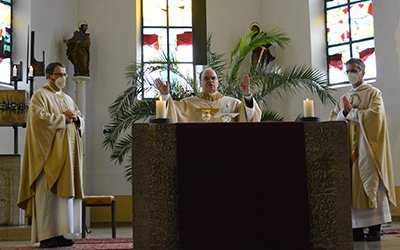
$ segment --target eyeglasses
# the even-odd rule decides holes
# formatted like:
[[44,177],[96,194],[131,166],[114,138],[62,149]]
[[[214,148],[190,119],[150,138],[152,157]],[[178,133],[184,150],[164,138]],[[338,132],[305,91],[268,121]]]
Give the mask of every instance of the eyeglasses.
[[354,73],[359,73],[360,71],[361,70],[353,69],[348,69],[350,70],[346,70],[345,73],[345,74]]
[[65,73],[53,73],[52,75],[59,77],[63,77],[62,76],[66,77],[69,76]]

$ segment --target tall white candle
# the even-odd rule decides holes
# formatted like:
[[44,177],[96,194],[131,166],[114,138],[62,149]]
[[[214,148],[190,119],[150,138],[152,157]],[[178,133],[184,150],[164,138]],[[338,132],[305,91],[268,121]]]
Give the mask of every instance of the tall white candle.
[[17,68],[15,64],[13,67],[12,74],[12,76],[17,76],[17,75],[18,71],[17,73]]
[[166,101],[161,100],[161,99],[156,101],[156,118],[164,118],[165,120],[166,116]]
[[314,109],[313,100],[309,100],[307,97],[306,100],[303,101],[303,105],[304,117],[314,117]]
[[32,77],[33,75],[33,67],[31,66],[29,66],[29,75],[27,76]]

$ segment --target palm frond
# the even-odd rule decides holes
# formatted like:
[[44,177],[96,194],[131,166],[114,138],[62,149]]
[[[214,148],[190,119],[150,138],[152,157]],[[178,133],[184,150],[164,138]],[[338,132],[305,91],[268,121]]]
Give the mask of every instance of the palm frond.
[[325,73],[317,69],[308,66],[302,65],[297,65],[278,70],[285,81],[282,87],[286,90],[292,92],[296,92],[297,89],[300,88],[306,89],[320,98],[321,102],[325,104],[329,101],[332,103],[335,103],[335,99],[332,95],[333,89],[330,89],[327,84],[327,79]]
[[124,137],[119,140],[118,141],[114,147],[112,151],[111,157],[111,160],[115,160],[117,162],[115,163],[121,164],[124,160],[125,157],[132,152],[132,135],[130,130]]
[[109,125],[109,132],[105,135],[105,139],[103,141],[103,146],[106,148],[110,148],[112,151],[119,139],[119,135],[120,135],[131,128],[134,122],[145,119],[147,119],[155,114],[155,101],[150,99],[144,100],[138,100],[132,103],[132,105],[118,114],[118,116],[115,116],[111,121]]
[[125,165],[124,168],[125,176],[127,180],[129,183],[133,183],[133,167],[131,163],[132,163],[132,159],[133,158],[129,157],[128,156],[126,161],[130,163],[129,165]]
[[221,80],[224,78],[223,73],[223,71],[226,66],[226,64],[223,58],[224,56],[224,54],[220,54],[213,51],[211,47],[212,35],[213,34],[210,34],[207,40],[207,55],[208,67],[212,68],[216,73],[219,79]]
[[270,30],[262,31],[258,33],[251,32],[244,36],[234,47],[231,53],[231,61],[229,66],[229,70],[227,76],[227,84],[236,84],[236,80],[241,66],[246,57],[254,50],[259,47],[268,44],[274,45],[282,48],[287,45],[290,39],[286,34],[282,32],[278,29],[272,29]]
[[270,110],[266,110],[268,111],[264,111],[261,118],[261,121],[283,121],[284,118],[282,116],[275,112]]

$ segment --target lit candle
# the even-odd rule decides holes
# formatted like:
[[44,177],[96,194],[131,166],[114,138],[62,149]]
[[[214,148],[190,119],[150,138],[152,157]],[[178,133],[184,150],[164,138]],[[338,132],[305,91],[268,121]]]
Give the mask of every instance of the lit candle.
[[314,111],[313,100],[309,100],[307,97],[303,102],[304,117],[314,117]]
[[161,101],[161,96],[159,101],[158,99],[156,102],[156,118],[164,118],[165,120],[166,116],[166,101],[162,100]]
[[33,67],[31,66],[29,66],[29,77],[33,77]]
[[15,64],[13,67],[12,74],[12,76],[17,76],[17,75],[18,71],[17,73],[17,68]]

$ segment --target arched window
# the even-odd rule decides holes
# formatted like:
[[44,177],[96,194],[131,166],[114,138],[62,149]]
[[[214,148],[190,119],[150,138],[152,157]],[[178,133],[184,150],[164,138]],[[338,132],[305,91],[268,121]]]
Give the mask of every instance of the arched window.
[[[179,75],[170,70],[170,65],[164,65],[162,62],[168,61],[174,64],[182,75],[189,78],[193,78],[195,74],[195,68],[193,62],[192,24],[192,0],[142,0],[141,18],[142,17],[141,25],[142,35],[141,58],[141,62],[145,68],[155,66],[162,66],[165,70],[161,72],[155,72],[150,75],[144,76],[150,79],[161,78],[163,81],[168,80],[173,84],[178,84],[186,82]],[[144,94],[143,98],[152,98],[157,95],[157,90],[149,86],[143,86],[149,90]]]
[[364,60],[366,67],[366,73],[364,77],[365,80],[372,80],[376,78],[376,65],[375,48],[374,33],[372,0],[325,0],[325,14],[326,34],[327,62],[329,82],[331,86],[345,83],[349,83],[345,74],[345,62],[352,57]]

